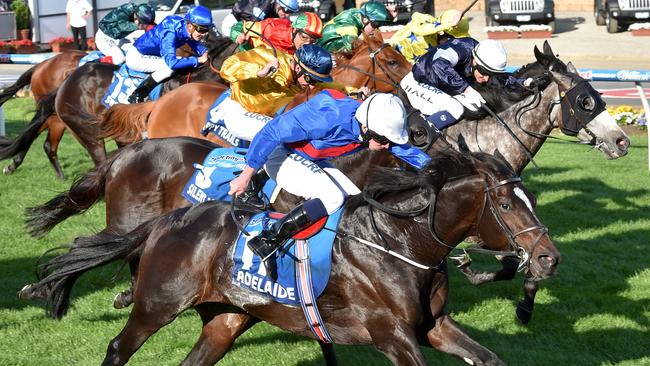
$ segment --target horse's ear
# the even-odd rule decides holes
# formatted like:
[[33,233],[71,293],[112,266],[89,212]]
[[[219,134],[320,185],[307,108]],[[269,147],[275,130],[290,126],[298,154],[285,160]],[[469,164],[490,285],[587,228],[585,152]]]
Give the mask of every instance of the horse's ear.
[[534,48],[534,54],[537,61],[541,64],[545,66],[546,66],[545,62],[545,58],[543,53],[538,49],[537,45],[535,45]]
[[510,170],[514,172],[514,169],[505,157],[498,149],[495,149],[493,155],[504,163]]
[[567,67],[567,71],[571,73],[577,74],[578,72],[577,68],[570,62],[568,62]]
[[572,80],[571,78],[567,76],[562,73],[553,71],[551,69],[550,73],[553,80],[554,81],[561,87],[561,89],[567,90],[571,88]]
[[470,152],[470,150],[467,144],[466,140],[462,134],[459,134],[457,139],[458,147],[458,148],[461,153],[469,154]]
[[551,48],[550,44],[545,40],[543,44],[543,50],[545,55],[551,56],[555,58],[555,56],[552,49]]

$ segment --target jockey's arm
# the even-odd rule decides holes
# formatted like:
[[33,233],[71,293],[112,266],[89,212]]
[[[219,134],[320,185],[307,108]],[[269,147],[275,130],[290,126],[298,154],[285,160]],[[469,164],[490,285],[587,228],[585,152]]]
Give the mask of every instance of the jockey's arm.
[[389,151],[398,158],[403,161],[415,168],[419,170],[425,167],[431,159],[427,154],[413,146],[406,144],[399,145],[391,144]]
[[461,94],[470,84],[453,68],[458,63],[459,57],[458,53],[454,50],[450,48],[445,49],[439,49],[433,54],[428,53],[417,62],[412,69],[413,75],[416,81],[433,86],[451,95]]
[[160,49],[161,55],[165,62],[172,70],[176,70],[185,68],[190,67],[196,67],[199,63],[197,57],[193,56],[188,57],[184,58],[180,58],[176,56],[176,39],[175,34],[171,31],[166,31],[163,35],[161,41]]

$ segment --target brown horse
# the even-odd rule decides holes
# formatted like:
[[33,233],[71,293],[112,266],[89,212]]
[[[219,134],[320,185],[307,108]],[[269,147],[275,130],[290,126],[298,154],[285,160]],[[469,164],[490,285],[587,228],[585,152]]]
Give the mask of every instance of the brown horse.
[[[15,141],[21,141],[21,145],[25,150],[37,136],[39,131],[49,116],[56,113],[75,137],[89,153],[96,165],[107,158],[103,140],[100,136],[100,128],[92,122],[100,120],[106,109],[101,102],[111,82],[115,65],[90,63],[75,69],[54,93],[50,94],[38,104],[37,112],[26,130],[19,135]],[[163,86],[163,93],[191,81],[200,80],[215,80],[219,78],[218,69],[225,58],[232,54],[236,46],[229,38],[218,37],[212,33],[206,40],[206,45],[209,50],[209,61],[198,68],[189,70],[184,70],[165,82]],[[49,154],[51,159],[56,159],[56,150],[52,150]]]
[[[449,152],[436,156],[428,167],[417,173],[385,170],[363,195],[382,201],[367,208],[360,197],[347,205],[342,218],[341,231],[335,239],[330,282],[318,302],[322,318],[336,344],[373,344],[395,364],[425,365],[425,361],[418,345],[426,345],[475,364],[504,364],[496,355],[469,338],[445,311],[448,289],[445,257],[465,237],[475,234],[484,240],[488,248],[498,251],[515,251],[530,259],[524,264],[532,277],[542,279],[554,275],[561,256],[532,210],[520,180],[502,160],[485,154],[466,155]],[[141,255],[138,281],[135,288],[136,301],[126,326],[110,343],[103,365],[123,365],[153,333],[176,318],[184,310],[194,308],[203,319],[203,333],[183,364],[213,364],[222,358],[237,337],[259,318],[301,336],[313,337],[298,308],[281,305],[233,285],[230,279],[232,246],[237,230],[226,203],[212,202],[175,211],[148,222],[124,236],[104,233],[75,241],[71,251],[48,262],[41,270],[44,279],[21,290],[21,298],[47,297],[51,300],[69,297],[71,283],[84,271],[130,253]],[[382,232],[390,248],[388,253],[362,245],[360,239],[375,241]],[[406,263],[390,252],[404,255],[417,265]],[[240,320],[229,324],[224,322],[227,318]],[[179,284],[178,277],[186,280]],[[386,208],[399,206],[399,210]]]
[[[32,67],[20,76],[15,83],[0,93],[0,106],[24,87],[31,84],[31,92],[38,103],[59,87],[67,77],[71,73],[76,69],[79,61],[87,53],[79,51],[70,51],[59,54]],[[25,135],[22,140],[14,140],[0,137],[0,161],[12,157],[12,162],[2,170],[4,174],[11,174],[21,165],[28,150],[35,137],[47,129],[49,134],[43,146],[46,154],[58,177],[64,180],[64,175],[59,163],[56,152],[64,132],[65,126],[57,115],[50,115],[44,123],[31,129],[29,135]]]
[[[209,110],[218,97],[228,87],[215,83],[194,83],[180,87],[157,101],[134,105],[115,105],[106,113],[102,125],[104,136],[112,138],[122,144],[131,143],[140,139],[145,130],[149,138],[158,138],[180,136],[189,136],[199,138],[207,138],[200,134]],[[401,54],[385,44],[379,33],[377,37],[369,37],[364,41],[358,41],[351,56],[336,55],[337,62],[332,74],[334,80],[343,85],[356,88],[367,86],[381,92],[395,92],[401,79],[410,71],[411,66]],[[306,94],[292,100],[287,109],[305,100],[310,96]],[[223,146],[228,144],[211,134],[209,139]]]

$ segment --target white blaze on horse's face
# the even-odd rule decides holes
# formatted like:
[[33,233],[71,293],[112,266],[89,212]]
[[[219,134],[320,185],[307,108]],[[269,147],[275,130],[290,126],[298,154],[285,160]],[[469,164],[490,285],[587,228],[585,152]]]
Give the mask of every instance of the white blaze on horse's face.
[[534,213],[532,204],[529,199],[525,192],[520,188],[518,187],[514,187],[514,194],[523,201],[528,208],[532,213]]
[[[630,142],[629,138],[621,128],[617,124],[612,116],[605,110],[598,115],[587,124],[587,128],[597,137],[596,147],[606,155],[608,159],[616,159],[626,155],[628,153],[628,149]],[[589,141],[593,138],[582,128],[578,134],[578,138],[583,141]]]

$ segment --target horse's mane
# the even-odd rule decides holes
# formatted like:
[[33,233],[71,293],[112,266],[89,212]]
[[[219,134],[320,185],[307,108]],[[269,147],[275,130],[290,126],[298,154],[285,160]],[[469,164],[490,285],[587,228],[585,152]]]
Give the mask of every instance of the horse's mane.
[[363,195],[374,198],[389,193],[393,193],[406,191],[419,188],[440,190],[446,181],[476,174],[477,172],[472,162],[471,155],[462,153],[450,149],[443,151],[437,152],[435,156],[431,157],[431,161],[422,169],[416,172],[409,170],[397,170],[392,168],[380,167],[375,170],[369,184],[364,189],[364,194],[355,196],[350,199],[347,204],[347,208],[355,208],[366,204]]
[[204,40],[205,45],[208,49],[208,55],[211,57],[215,57],[219,55],[226,49],[234,43],[230,38],[218,34],[211,30]]

